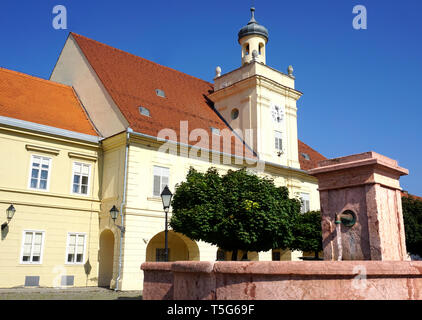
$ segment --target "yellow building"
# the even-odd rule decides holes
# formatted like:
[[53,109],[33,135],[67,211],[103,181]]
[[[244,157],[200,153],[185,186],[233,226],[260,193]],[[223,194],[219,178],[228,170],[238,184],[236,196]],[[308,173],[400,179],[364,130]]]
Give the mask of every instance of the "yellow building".
[[[0,247],[0,287],[33,286],[57,287],[64,286],[97,286],[98,214],[100,209],[99,158],[99,138],[78,100],[73,88],[0,68],[0,143],[1,147],[0,184],[0,209],[2,225]],[[12,206],[16,210],[14,216],[8,221],[5,211]]]
[[[292,67],[285,74],[266,65],[268,31],[256,22],[252,12],[251,21],[238,33],[242,67],[224,74],[217,68],[214,83],[207,82],[73,33],[69,35],[49,81],[39,80],[53,87],[74,92],[81,103],[76,113],[86,112],[86,116],[93,124],[98,135],[80,130],[78,122],[75,135],[61,136],[60,140],[52,134],[40,132],[35,135],[29,128],[19,141],[23,147],[14,153],[13,165],[1,163],[2,181],[7,181],[7,186],[2,187],[1,200],[5,211],[12,202],[17,210],[9,226],[9,236],[1,243],[0,254],[9,257],[8,263],[0,262],[4,276],[15,267],[22,269],[20,278],[0,280],[1,287],[22,285],[24,275],[40,275],[40,285],[51,286],[51,279],[56,279],[51,267],[61,265],[67,275],[74,275],[74,286],[97,285],[124,290],[142,289],[143,274],[139,266],[145,261],[163,261],[165,217],[159,195],[166,184],[174,192],[176,184],[183,181],[190,166],[205,172],[212,165],[222,173],[245,166],[261,175],[271,176],[277,185],[288,187],[291,197],[302,197],[304,210],[319,210],[319,198],[316,179],[306,173],[324,157],[297,139],[297,101],[303,93],[296,90]],[[230,255],[209,244],[195,241],[170,231],[169,236],[169,260],[210,260],[223,259]],[[49,183],[46,191],[32,190],[27,183],[34,160],[30,157],[44,154],[49,151]],[[24,245],[27,229],[37,231],[31,235],[37,238],[43,251],[42,258],[38,264],[23,264],[17,258]],[[80,263],[76,265],[56,264],[61,253],[67,257],[70,245],[59,241],[60,237],[68,241],[84,239],[87,252]],[[88,194],[84,196],[72,193],[73,166],[79,162],[90,166]],[[275,250],[271,252],[248,252],[248,260],[297,260],[303,253]],[[6,123],[1,144],[18,148],[18,143]],[[110,210],[114,205],[121,214],[114,222],[110,216]],[[91,268],[88,277],[83,273],[88,261]],[[48,126],[64,129],[53,120]],[[58,110],[46,110],[40,119],[47,113],[56,114]],[[4,116],[23,120],[16,115],[10,114]],[[14,187],[8,182],[19,180]],[[29,199],[24,201],[22,194],[28,195]],[[34,92],[23,92],[30,97]],[[8,102],[13,106],[13,98]]]

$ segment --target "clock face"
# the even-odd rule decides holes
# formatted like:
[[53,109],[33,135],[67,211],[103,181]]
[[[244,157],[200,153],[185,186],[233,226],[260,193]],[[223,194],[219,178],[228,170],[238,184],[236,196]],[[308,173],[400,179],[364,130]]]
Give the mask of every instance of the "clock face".
[[281,123],[284,117],[284,113],[281,107],[276,105],[273,105],[271,110],[271,114],[272,118],[275,123]]

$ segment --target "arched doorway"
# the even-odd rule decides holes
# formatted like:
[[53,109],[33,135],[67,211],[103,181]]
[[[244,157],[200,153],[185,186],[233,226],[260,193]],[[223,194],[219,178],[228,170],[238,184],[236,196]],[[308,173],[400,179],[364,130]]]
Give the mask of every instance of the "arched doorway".
[[[191,260],[199,261],[199,249],[196,243],[187,237],[179,233],[169,230],[168,237],[169,261],[186,261]],[[164,231],[157,234],[149,241],[146,252],[146,261],[165,261],[165,233]]]
[[114,235],[112,231],[107,229],[101,233],[100,238],[99,264],[98,279],[98,287],[105,287],[109,288],[111,280],[113,276],[114,249]]

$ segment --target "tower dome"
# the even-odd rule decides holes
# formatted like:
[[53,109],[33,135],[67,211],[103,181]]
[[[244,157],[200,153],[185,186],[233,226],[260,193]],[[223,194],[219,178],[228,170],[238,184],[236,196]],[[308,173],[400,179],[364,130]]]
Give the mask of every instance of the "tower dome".
[[251,18],[248,24],[242,28],[240,30],[238,34],[238,41],[242,48],[242,66],[248,64],[252,62],[266,63],[266,45],[268,41],[268,31],[265,27],[261,25],[256,21],[254,15],[255,9],[253,6],[251,9]]
[[247,25],[241,28],[238,34],[238,41],[240,42],[241,39],[246,36],[251,35],[259,35],[263,36],[266,40],[267,43],[268,41],[268,32],[267,28],[261,25],[256,21],[254,16],[255,8],[253,7],[249,10],[251,10],[251,18]]

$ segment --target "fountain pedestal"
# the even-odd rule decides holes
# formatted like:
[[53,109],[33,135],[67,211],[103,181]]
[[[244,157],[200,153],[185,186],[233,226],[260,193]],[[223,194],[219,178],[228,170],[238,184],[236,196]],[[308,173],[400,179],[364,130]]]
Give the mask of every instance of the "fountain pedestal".
[[[374,152],[365,153],[321,161],[318,168],[312,169],[309,173],[318,179],[321,205],[324,260],[338,260],[339,255],[343,260],[379,260],[402,261],[407,259],[401,201],[401,190],[399,182],[400,176],[407,175],[409,171],[398,166],[397,161],[391,159]],[[339,215],[344,213],[349,214],[355,221],[342,220],[340,228],[335,224],[340,222]],[[337,242],[341,240],[341,245]]]

